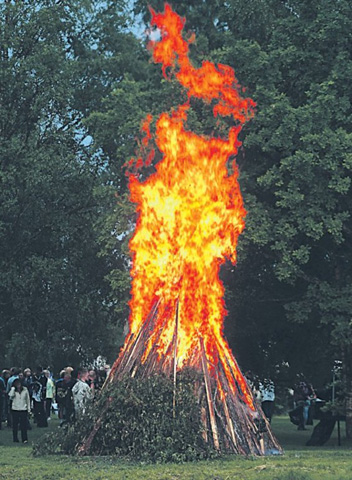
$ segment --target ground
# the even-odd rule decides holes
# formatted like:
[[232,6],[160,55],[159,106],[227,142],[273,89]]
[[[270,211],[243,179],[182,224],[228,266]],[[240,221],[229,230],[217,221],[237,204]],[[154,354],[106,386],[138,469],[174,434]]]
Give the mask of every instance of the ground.
[[[31,444],[47,430],[34,428],[29,433],[29,445],[13,444],[11,431],[6,429],[0,431],[0,480],[72,480],[178,480],[342,480],[352,480],[352,442],[347,442],[344,436],[344,424],[342,424],[342,446],[337,446],[337,431],[336,427],[331,439],[325,447],[305,447],[305,442],[310,436],[312,427],[306,431],[298,431],[289,421],[287,416],[273,418],[273,429],[285,450],[284,456],[245,459],[233,456],[229,456],[221,460],[183,464],[151,465],[134,464],[123,462],[111,457],[99,458],[78,458],[54,456],[33,458]],[[49,425],[50,430],[58,428],[55,418]]]

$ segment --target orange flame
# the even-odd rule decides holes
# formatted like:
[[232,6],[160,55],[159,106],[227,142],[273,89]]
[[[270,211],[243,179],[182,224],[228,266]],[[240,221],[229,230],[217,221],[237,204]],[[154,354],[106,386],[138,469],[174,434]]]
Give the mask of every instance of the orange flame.
[[[200,68],[195,68],[189,60],[189,44],[195,38],[185,41],[182,36],[185,20],[179,17],[167,3],[163,13],[152,12],[152,25],[160,29],[161,40],[151,44],[154,61],[162,64],[164,76],[168,73],[174,75],[187,91],[188,98],[195,97],[214,104],[213,115],[232,116],[236,125],[231,128],[226,139],[200,136],[185,129],[190,100],[171,113],[162,113],[156,123],[156,144],[163,156],[154,173],[143,183],[136,176],[130,175],[131,200],[137,204],[138,219],[135,233],[130,243],[130,248],[133,254],[131,311],[130,318],[130,334],[137,334],[158,299],[160,305],[154,327],[148,340],[143,359],[147,357],[152,347],[157,347],[158,356],[169,355],[175,332],[175,314],[178,310],[177,351],[178,367],[198,364],[200,352],[199,337],[203,339],[207,359],[214,369],[220,361],[233,390],[253,409],[253,400],[242,375],[223,335],[223,320],[226,313],[223,299],[224,288],[219,278],[219,269],[227,258],[235,263],[237,239],[244,228],[245,211],[237,179],[238,171],[234,161],[229,172],[228,163],[231,157],[236,154],[240,145],[238,135],[244,122],[253,116],[255,104],[250,98],[241,98],[233,69],[228,66],[204,62]],[[145,137],[142,143],[145,149],[151,137],[149,128],[152,118],[148,116],[143,126]],[[144,165],[150,164],[150,155],[143,161]]]

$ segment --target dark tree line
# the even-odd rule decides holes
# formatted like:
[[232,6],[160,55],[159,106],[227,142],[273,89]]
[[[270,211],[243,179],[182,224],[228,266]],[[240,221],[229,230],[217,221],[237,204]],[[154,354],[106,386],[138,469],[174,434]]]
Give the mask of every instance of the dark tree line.
[[[49,362],[58,368],[69,358],[76,362],[104,353],[111,360],[116,357],[128,311],[129,286],[127,241],[134,224],[134,208],[129,202],[123,165],[135,153],[140,121],[149,112],[154,114],[178,104],[183,93],[178,86],[161,78],[160,67],[152,64],[144,43],[131,33],[134,12],[147,25],[150,15],[147,5],[162,10],[162,1],[135,0],[133,12],[128,12],[129,1],[0,1],[0,253],[1,363]],[[223,270],[228,311],[226,334],[242,367],[266,375],[280,375],[290,383],[300,371],[319,384],[328,383],[335,358],[343,361],[348,403],[352,411],[351,167],[352,12],[348,0],[256,0],[249,2],[241,0],[177,1],[177,12],[187,17],[186,29],[195,31],[198,39],[191,52],[196,64],[206,59],[234,66],[238,78],[258,104],[256,117],[242,131],[243,147],[238,157],[240,181],[248,213],[245,233],[241,236],[237,267],[227,265]],[[207,134],[215,129],[205,106],[194,103],[189,127]]]

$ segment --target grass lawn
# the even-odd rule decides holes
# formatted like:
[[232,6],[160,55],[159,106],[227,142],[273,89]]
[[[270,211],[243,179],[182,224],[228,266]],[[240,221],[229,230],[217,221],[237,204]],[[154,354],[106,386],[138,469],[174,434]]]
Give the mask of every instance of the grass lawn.
[[51,422],[48,429],[39,429],[35,427],[29,433],[29,445],[12,444],[12,432],[6,428],[0,431],[0,480],[58,480],[62,479],[117,480],[177,480],[182,479],[191,480],[352,480],[352,444],[346,442],[344,424],[341,425],[342,447],[337,446],[337,433],[336,428],[330,441],[323,447],[305,447],[305,443],[311,434],[312,426],[306,431],[298,431],[289,421],[288,417],[276,417],[273,421],[273,429],[285,450],[284,456],[245,459],[234,456],[228,456],[221,460],[182,464],[146,465],[127,463],[111,457],[97,458],[77,458],[58,456],[51,456],[36,458],[32,456],[31,444],[47,431],[59,428],[56,418]]

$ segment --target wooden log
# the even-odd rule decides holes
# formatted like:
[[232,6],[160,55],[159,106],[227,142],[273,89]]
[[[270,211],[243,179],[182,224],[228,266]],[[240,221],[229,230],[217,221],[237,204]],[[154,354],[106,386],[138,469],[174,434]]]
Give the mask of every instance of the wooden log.
[[224,412],[226,420],[226,424],[232,441],[235,452],[244,455],[247,454],[239,442],[239,438],[233,424],[233,421],[228,406],[228,402],[234,405],[234,401],[232,389],[228,386],[228,380],[221,361],[219,358],[217,373],[218,377],[222,390],[222,400]]
[[124,347],[122,348],[118,357],[114,363],[110,372],[105,381],[103,385],[103,389],[106,385],[106,384],[110,383],[114,380],[116,372],[119,370],[121,363],[123,360],[125,356],[124,352],[128,351],[134,339],[134,335],[135,334],[131,333],[126,337]]
[[194,394],[197,399],[200,410],[200,417],[202,425],[203,425],[202,436],[204,440],[208,445],[209,439],[208,433],[210,430],[208,423],[208,419],[207,410],[204,404],[206,401],[206,396],[204,380],[204,375],[202,380],[196,380],[194,387]]
[[176,395],[177,387],[176,383],[177,377],[177,349],[178,337],[179,305],[179,301],[178,299],[176,303],[175,322],[174,340],[173,371],[173,418],[177,417],[176,416]]
[[100,428],[101,426],[102,420],[100,417],[95,423],[95,424],[91,432],[88,436],[83,442],[81,446],[78,449],[78,455],[83,456],[88,454],[93,440],[96,434]]
[[201,408],[201,421],[203,425],[204,428],[202,432],[202,435],[205,442],[208,443],[208,430],[207,413],[206,409],[203,405]]
[[237,453],[240,453],[240,450],[234,430],[232,420],[230,416],[226,400],[225,396],[222,401],[223,405],[224,411],[228,429],[234,448]]
[[173,371],[174,345],[174,341],[170,342],[166,351],[163,357],[162,363],[160,367],[160,371],[167,376],[171,377]]
[[[262,448],[260,441],[258,428],[252,417],[255,413],[251,410],[249,412],[249,408],[243,401],[243,397],[235,395],[232,388],[230,387],[222,362],[219,362],[218,374],[221,379],[221,385],[227,395],[229,404],[231,405],[236,417],[237,425],[239,427],[241,440],[246,443],[247,447],[246,449],[237,442],[241,454],[251,454],[256,455],[262,452]],[[238,427],[234,433],[237,438]],[[229,410],[230,420],[232,416]]]
[[158,351],[160,338],[164,330],[165,325],[169,317],[166,313],[170,312],[164,311],[162,315],[163,317],[163,321],[162,325],[158,329],[158,331],[154,333],[152,341],[153,341],[153,345],[148,354],[146,359],[144,360],[142,372],[142,377],[147,377],[153,373],[159,373],[164,370],[156,367],[159,362],[163,362],[163,357],[159,359],[159,355]]
[[260,413],[260,415],[262,419],[265,423],[266,427],[266,432],[273,445],[278,451],[280,454],[283,451],[277,440],[273,434],[270,423],[264,413],[261,407],[261,405],[257,405],[257,408]]
[[148,337],[149,335],[148,329],[151,323],[154,319],[157,313],[157,311],[161,301],[161,297],[155,304],[150,315],[149,315],[144,323],[141,327],[137,335],[136,340],[132,348],[132,350],[126,361],[124,368],[121,368],[121,373],[120,378],[128,373],[132,370],[134,361],[138,358],[138,352],[140,355],[140,359],[142,357],[145,345],[145,337]]
[[[230,391],[227,378],[221,361],[219,353],[218,353],[216,361],[217,369],[216,367],[217,384],[217,388],[220,392],[219,405],[222,409],[224,413],[224,418],[219,411],[218,415],[222,424],[224,433],[228,435],[227,444],[226,448],[234,453],[245,453],[239,444],[233,427],[233,423],[230,414],[227,403],[227,398]],[[231,395],[229,398],[231,399]]]
[[129,339],[123,350],[121,352],[111,371],[109,376],[110,382],[114,379],[116,372],[117,378],[122,378],[126,373],[128,364],[133,356],[136,349],[140,343],[141,336],[145,336],[145,333],[150,324],[151,320],[153,320],[157,312],[159,306],[161,302],[162,298],[160,297],[154,304],[150,312],[145,321],[141,326],[138,332],[129,334]]
[[219,439],[216,421],[214,408],[211,391],[211,382],[207,364],[207,360],[205,351],[204,346],[204,341],[200,336],[200,342],[202,358],[202,366],[204,375],[206,391],[209,414],[212,434],[214,446],[215,449],[219,451],[220,449]]
[[226,419],[223,414],[223,406],[220,402],[218,405],[215,401],[214,403],[214,410],[218,420],[218,425],[221,427],[218,429],[219,433],[219,437],[221,437],[225,451],[229,453],[229,452],[234,453],[239,453],[235,447],[229,431]]

